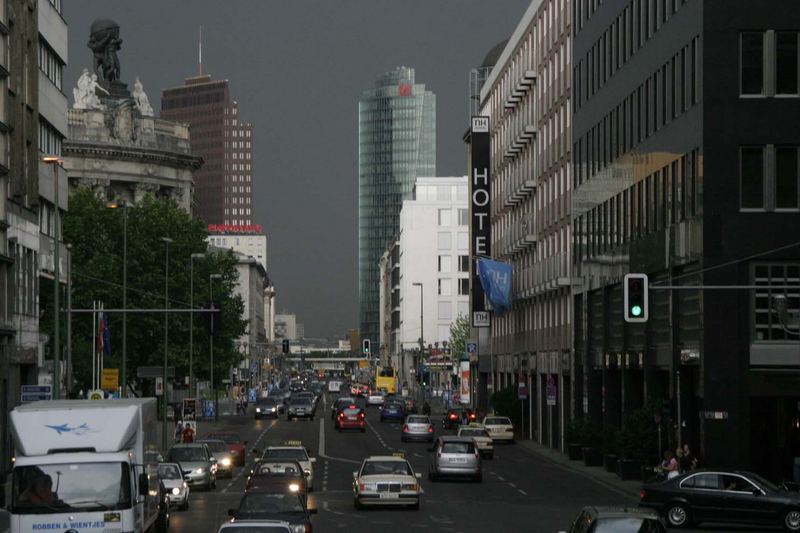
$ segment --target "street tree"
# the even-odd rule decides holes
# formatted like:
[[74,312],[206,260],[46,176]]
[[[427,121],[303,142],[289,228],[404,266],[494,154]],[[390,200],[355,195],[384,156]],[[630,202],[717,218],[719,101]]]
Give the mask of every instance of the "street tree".
[[466,351],[466,344],[470,338],[472,332],[469,317],[460,314],[450,325],[450,334],[451,352],[455,358],[463,356]]

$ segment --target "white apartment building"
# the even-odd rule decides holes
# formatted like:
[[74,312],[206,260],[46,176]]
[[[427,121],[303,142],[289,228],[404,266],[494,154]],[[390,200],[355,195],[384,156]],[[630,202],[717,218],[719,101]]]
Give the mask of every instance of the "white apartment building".
[[[226,226],[210,225],[208,241],[210,245],[220,248],[229,249],[234,251],[254,258],[259,261],[265,270],[267,269],[267,236],[262,233],[216,233],[215,228],[220,227],[225,228]],[[233,228],[238,228],[243,226],[227,226]]]
[[[388,315],[390,335],[394,346],[386,346],[403,381],[411,381],[409,371],[414,365],[407,352],[418,348],[421,335],[426,347],[441,347],[450,342],[450,325],[460,315],[469,316],[468,186],[467,176],[459,177],[434,177],[416,178],[413,199],[404,201],[400,214],[399,234],[395,242],[390,243],[390,258],[383,263],[388,263],[391,291],[383,290],[384,297],[392,299]],[[381,309],[387,308],[382,302]]]
[[515,385],[519,375],[524,375],[529,389],[530,437],[552,447],[562,447],[562,430],[571,410],[572,313],[571,246],[571,47],[572,43],[571,12],[572,0],[533,0],[506,45],[481,91],[481,114],[490,118],[491,154],[491,197],[492,257],[513,264],[512,310],[502,317],[493,317],[491,331],[495,391]]

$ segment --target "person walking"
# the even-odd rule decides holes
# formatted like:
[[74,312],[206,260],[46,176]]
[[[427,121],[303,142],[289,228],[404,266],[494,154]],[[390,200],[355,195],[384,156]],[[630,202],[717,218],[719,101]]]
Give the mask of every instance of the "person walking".
[[183,425],[181,420],[179,419],[176,423],[175,427],[174,436],[174,442],[176,443],[180,443],[181,441],[183,430]]
[[670,450],[664,451],[664,460],[662,463],[662,468],[666,474],[666,479],[671,479],[679,475],[679,466],[674,453]]
[[697,458],[693,454],[688,444],[684,443],[681,450],[682,454],[679,460],[680,468],[681,472],[688,472],[697,468]]

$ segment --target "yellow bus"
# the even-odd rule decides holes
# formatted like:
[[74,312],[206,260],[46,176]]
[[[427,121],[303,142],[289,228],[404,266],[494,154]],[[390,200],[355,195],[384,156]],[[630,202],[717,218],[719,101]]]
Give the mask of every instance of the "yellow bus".
[[385,388],[389,394],[393,395],[396,394],[397,386],[397,379],[395,369],[389,366],[385,367],[378,367],[376,371],[375,385],[375,389],[378,390]]

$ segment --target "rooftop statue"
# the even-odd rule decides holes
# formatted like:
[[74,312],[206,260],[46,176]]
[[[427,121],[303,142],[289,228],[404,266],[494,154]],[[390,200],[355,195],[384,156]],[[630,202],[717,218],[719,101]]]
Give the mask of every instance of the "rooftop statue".
[[90,74],[88,69],[84,68],[82,74],[78,80],[77,87],[73,89],[74,103],[72,108],[79,109],[92,109],[103,110],[106,106],[100,100],[96,92],[98,90],[107,94],[109,93],[97,82],[97,74]]
[[144,116],[155,116],[148,97],[144,91],[143,86],[138,76],[134,84],[133,98],[140,113]]
[[94,71],[100,79],[108,82],[120,80],[120,65],[117,52],[121,47],[122,39],[119,38],[119,26],[115,21],[108,19],[97,19],[92,24],[90,28],[90,39],[87,46],[92,50],[94,57]]

